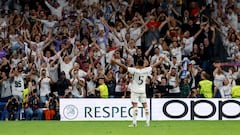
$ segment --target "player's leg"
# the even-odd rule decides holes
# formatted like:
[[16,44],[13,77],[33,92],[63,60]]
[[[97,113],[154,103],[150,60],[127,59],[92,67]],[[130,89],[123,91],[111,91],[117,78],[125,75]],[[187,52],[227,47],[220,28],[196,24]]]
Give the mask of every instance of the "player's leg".
[[130,127],[136,127],[137,126],[137,122],[138,108],[138,99],[137,94],[133,93],[131,93],[131,99],[132,105],[133,109],[132,107],[133,120],[131,125],[128,126]]
[[133,111],[133,119],[132,126],[135,127],[137,126],[137,120],[138,110],[137,103],[133,102],[132,101]]
[[145,113],[146,121],[146,126],[150,126],[150,122],[149,111],[148,106],[146,102],[142,103]]
[[150,122],[149,111],[146,99],[146,94],[142,94],[140,97],[140,102],[141,102],[145,112],[146,122],[146,126],[150,126]]

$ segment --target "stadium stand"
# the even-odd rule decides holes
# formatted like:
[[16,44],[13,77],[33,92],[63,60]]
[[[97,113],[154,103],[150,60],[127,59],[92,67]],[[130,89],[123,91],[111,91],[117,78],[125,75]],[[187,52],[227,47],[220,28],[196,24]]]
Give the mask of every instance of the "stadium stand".
[[[211,98],[231,98],[231,88],[236,85],[235,80],[239,78],[240,72],[239,68],[240,55],[239,51],[240,47],[240,0],[33,0],[0,0],[0,85],[0,102],[1,121],[5,119],[6,105],[8,100],[14,97],[21,103],[21,110],[27,108],[29,104],[34,108],[35,100],[30,102],[29,96],[36,91],[36,101],[41,103],[37,108],[49,109],[50,99],[69,98],[100,98],[100,92],[95,90],[99,86],[98,80],[104,78],[108,91],[108,95],[104,95],[105,98],[129,98],[129,84],[132,76],[117,65],[110,64],[112,56],[117,61],[128,66],[135,66],[137,59],[143,58],[146,66],[157,62],[160,57],[164,57],[164,62],[149,74],[150,82],[148,89],[148,97],[157,98],[182,98],[205,97],[202,93],[205,87],[203,84],[199,85],[203,77],[213,83]],[[58,101],[56,101],[53,114],[58,114]],[[47,116],[48,120],[57,118],[52,116]],[[227,79],[228,83],[223,84]]]

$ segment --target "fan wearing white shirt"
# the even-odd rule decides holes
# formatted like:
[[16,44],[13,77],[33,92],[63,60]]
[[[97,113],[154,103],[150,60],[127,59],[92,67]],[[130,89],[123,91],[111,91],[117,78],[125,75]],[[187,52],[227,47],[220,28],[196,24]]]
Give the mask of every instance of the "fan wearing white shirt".
[[46,5],[49,9],[50,10],[52,15],[56,15],[60,21],[61,18],[62,20],[62,12],[64,7],[68,5],[68,2],[65,1],[65,2],[59,0],[54,2],[54,5],[53,6],[49,4],[47,0],[45,0],[45,3]]
[[[49,63],[49,61],[53,60],[54,61],[59,58],[61,54],[65,49],[66,48],[62,48],[59,52],[56,52],[55,47],[56,46],[52,45],[50,46],[50,50],[46,50],[45,55],[44,57],[43,53],[45,48],[46,47],[49,45],[45,45],[41,50],[43,51],[40,52],[42,60],[47,63]],[[55,52],[55,55],[51,56],[51,50],[54,54]]]
[[54,19],[52,15],[48,15],[48,20],[39,19],[34,16],[32,16],[32,19],[34,19],[41,22],[43,25],[43,33],[46,34],[48,33],[49,29],[51,29],[53,31],[54,26],[59,22],[55,21],[54,20]]
[[180,63],[182,60],[182,54],[181,50],[182,48],[178,46],[178,44],[175,40],[173,43],[172,41],[172,46],[173,48],[169,51],[171,51],[172,57],[176,57],[177,58],[177,62]]
[[62,58],[61,56],[59,60],[60,64],[60,70],[61,72],[64,71],[66,75],[66,78],[70,80],[70,76],[69,72],[72,68],[76,60],[76,56],[79,56],[77,55],[72,58],[69,56],[65,56]]
[[221,98],[232,98],[231,92],[232,86],[229,82],[230,81],[226,78],[225,80],[224,78],[223,85],[224,86],[220,87],[219,91],[221,95]]
[[157,62],[158,60],[162,55],[160,55],[159,49],[160,48],[156,47],[154,49],[154,54],[151,58],[150,64],[152,65],[153,64]]
[[7,99],[11,97],[12,95],[11,82],[10,78],[8,78],[5,72],[1,72],[0,77],[1,75],[0,83],[0,87],[1,85],[0,90],[0,98],[5,99]]
[[167,78],[169,85],[173,87],[174,88],[169,89],[169,97],[173,98],[177,98],[180,97],[180,91],[179,82],[180,84],[178,74],[176,68],[172,67],[174,68],[171,68],[167,75]]
[[72,90],[73,97],[78,98],[84,97],[86,94],[85,87],[84,89],[85,83],[85,79],[83,78],[79,78],[78,72],[77,70],[73,70],[73,76],[71,80],[70,81],[73,89]]
[[193,43],[195,39],[199,36],[205,26],[203,25],[201,25],[199,31],[197,33],[196,32],[194,36],[190,37],[190,32],[188,31],[184,32],[183,43],[182,55],[187,56],[191,55],[191,53],[193,49]]
[[58,73],[59,61],[57,60],[50,60],[48,64],[47,62],[47,69],[49,73],[49,77],[51,77],[53,81],[53,82],[57,82],[58,78]]
[[138,24],[134,24],[135,28],[130,28],[129,32],[130,31],[131,40],[132,39],[136,40],[136,46],[140,47],[141,45],[141,38],[137,37],[140,35],[141,35],[142,30],[140,29],[142,28],[137,27],[137,29],[135,25],[139,25]]
[[52,35],[52,31],[50,30],[49,29],[48,36],[44,41],[41,41],[41,36],[39,35],[35,35],[34,40],[36,41],[32,41],[27,38],[27,34],[30,34],[26,32],[24,32],[24,38],[27,43],[31,46],[34,46],[31,48],[37,48],[33,50],[35,51],[39,51],[45,46],[43,45],[50,44],[48,43],[52,41],[50,40]]
[[127,32],[125,27],[124,29],[122,22],[118,22],[117,24],[116,22],[116,28],[110,27],[111,32],[110,35],[113,40],[116,44],[116,45],[120,47],[124,46],[124,39]]
[[41,72],[41,76],[38,81],[39,86],[40,84],[39,88],[40,94],[40,99],[42,104],[45,104],[47,100],[47,97],[46,97],[51,91],[51,84],[52,84],[54,83],[52,79],[46,75],[46,69],[42,69]]
[[213,79],[214,85],[217,89],[221,89],[219,88],[223,86],[223,82],[226,78],[226,77],[223,71],[220,66],[215,64],[216,65],[214,70],[213,73],[214,81]]
[[232,27],[236,30],[237,30],[237,29],[238,25],[237,27],[238,23],[238,15],[236,11],[234,11],[236,10],[231,8],[231,7],[228,7],[227,10],[227,14],[226,15]]
[[171,59],[171,61],[169,61],[170,66],[170,70],[172,68],[176,68],[177,71],[180,70],[178,69],[181,64],[179,63],[181,62],[178,62],[176,57],[174,55]]
[[17,52],[13,52],[12,55],[12,57],[10,59],[10,63],[12,67],[16,67],[19,62],[21,61],[20,56]]
[[128,55],[133,56],[135,54],[136,54],[137,47],[136,46],[135,41],[131,39],[128,43],[124,45],[123,53],[123,57],[126,58],[130,56]]
[[87,73],[81,69],[80,70],[80,66],[79,63],[75,62],[73,66],[70,70],[69,73],[71,76],[72,79],[75,75],[74,72],[77,72],[78,78],[85,78],[87,75]]
[[[145,23],[142,17],[139,13],[136,13],[134,18],[131,20],[133,21],[130,26],[129,26],[121,16],[119,16],[119,18],[123,23],[127,29],[128,31],[129,29],[130,39],[131,39],[135,41],[137,47],[141,47],[141,38],[143,34],[144,34],[146,29],[142,30],[146,25],[148,22],[147,20]],[[126,42],[126,39],[125,40]]]
[[8,29],[8,36],[10,43],[11,47],[17,43],[18,34],[15,32],[17,32],[14,27],[10,25]]
[[11,86],[12,90],[12,95],[15,96],[17,96],[15,97],[19,100],[18,101],[22,102],[23,97],[22,96],[22,92],[24,89],[24,82],[25,74],[23,74],[19,68],[15,67],[16,68],[11,68],[9,75],[9,76],[12,80]]

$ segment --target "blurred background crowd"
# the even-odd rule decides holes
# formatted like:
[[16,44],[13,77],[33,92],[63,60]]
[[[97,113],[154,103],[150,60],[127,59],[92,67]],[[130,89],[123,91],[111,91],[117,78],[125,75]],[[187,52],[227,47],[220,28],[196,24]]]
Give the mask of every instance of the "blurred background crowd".
[[19,119],[19,104],[24,110],[26,119],[43,119],[56,119],[59,98],[126,98],[130,96],[132,75],[118,66],[111,63],[112,56],[117,61],[130,67],[135,66],[137,59],[144,59],[146,66],[156,63],[160,57],[164,57],[164,61],[161,65],[154,69],[147,80],[147,97],[152,98],[225,98],[240,97],[239,71],[240,59],[240,0],[33,0],[0,0],[0,7],[0,90],[0,101],[6,103],[4,119]]

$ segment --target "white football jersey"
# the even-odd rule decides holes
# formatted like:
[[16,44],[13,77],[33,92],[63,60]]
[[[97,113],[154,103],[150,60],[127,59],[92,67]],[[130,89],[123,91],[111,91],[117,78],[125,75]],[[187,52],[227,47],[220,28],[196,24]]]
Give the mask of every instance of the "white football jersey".
[[152,67],[148,67],[141,69],[137,69],[132,67],[128,67],[128,72],[132,74],[133,76],[132,86],[132,90],[130,91],[137,93],[144,93],[146,92],[145,88],[146,90],[146,81],[147,77],[151,74],[152,70]]
[[22,92],[24,89],[24,76],[22,75],[18,75],[20,76],[14,76],[13,81],[11,85],[12,89],[12,94],[18,96],[22,98]]

